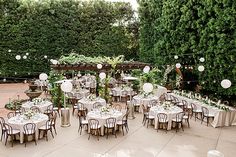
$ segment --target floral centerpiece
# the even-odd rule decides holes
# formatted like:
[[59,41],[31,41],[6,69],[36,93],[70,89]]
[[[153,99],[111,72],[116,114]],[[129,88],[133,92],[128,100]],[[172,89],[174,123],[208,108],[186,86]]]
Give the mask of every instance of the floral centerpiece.
[[25,112],[24,115],[27,119],[31,119],[31,117],[35,115],[35,112],[31,110],[29,110]]
[[165,101],[162,105],[165,110],[167,110],[172,106],[171,102],[167,101]]
[[109,109],[111,108],[105,106],[101,107],[100,111],[101,109],[101,113],[107,113],[111,110]]
[[96,99],[96,95],[94,94],[90,94],[88,97],[88,98],[90,101],[94,101]]
[[35,98],[31,101],[35,104],[33,105],[37,105],[42,102],[43,102],[43,99],[41,98]]

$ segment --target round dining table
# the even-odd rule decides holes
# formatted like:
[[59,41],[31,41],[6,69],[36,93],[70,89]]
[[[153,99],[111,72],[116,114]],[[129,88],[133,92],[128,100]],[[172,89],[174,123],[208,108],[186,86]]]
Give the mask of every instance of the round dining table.
[[94,98],[96,99],[83,98],[78,101],[80,103],[84,104],[84,108],[85,106],[88,110],[89,111],[93,108],[93,104],[97,102],[98,102],[103,106],[107,105],[106,104],[106,103],[105,99],[98,97]]
[[35,137],[37,141],[38,137],[38,128],[39,128],[44,125],[45,125],[47,120],[48,120],[48,116],[44,114],[40,113],[35,113],[35,115],[33,115],[29,120],[24,114],[20,115],[17,115],[8,119],[8,124],[14,129],[20,130],[20,143],[23,143],[24,141],[24,128],[23,128],[25,124],[30,123],[35,123],[36,125],[36,132]]
[[[132,98],[139,104],[143,104],[147,109],[147,107],[150,103],[152,100],[157,100],[160,98],[155,95],[149,95],[145,97],[142,95],[137,95]],[[143,109],[141,105],[139,108],[139,112],[143,112]]]
[[40,112],[44,113],[44,111],[46,111],[48,106],[53,104],[51,103],[53,102],[47,100],[40,102],[36,103],[31,101],[28,101],[22,104],[22,108],[26,110],[25,111],[31,110],[29,109],[34,106],[35,106],[39,108],[40,110]]
[[160,113],[165,113],[167,115],[167,119],[168,123],[167,130],[171,130],[172,122],[172,118],[173,120],[176,116],[176,114],[182,112],[183,110],[177,106],[172,106],[167,108],[163,108],[165,107],[161,105],[157,105],[159,106],[155,106],[151,107],[149,113],[150,115],[155,117],[155,129],[159,129],[157,128],[158,126],[158,121],[157,114]]
[[[104,134],[104,124],[106,123],[106,119],[111,118],[111,117],[116,119],[116,121],[121,120],[122,120],[123,116],[126,113],[124,112],[112,109],[109,109],[111,110],[107,113],[105,113],[101,112],[98,108],[97,110],[95,110],[88,112],[87,117],[88,121],[90,119],[95,119],[99,121],[99,125],[101,126],[101,136],[105,135]],[[90,131],[89,129],[88,131]]]

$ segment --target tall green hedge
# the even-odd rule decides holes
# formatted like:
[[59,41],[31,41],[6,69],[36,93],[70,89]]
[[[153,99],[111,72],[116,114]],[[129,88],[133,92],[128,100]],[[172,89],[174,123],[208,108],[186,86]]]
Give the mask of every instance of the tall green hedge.
[[[190,65],[194,67],[194,73],[198,75],[199,80],[204,89],[221,95],[236,96],[236,14],[236,0],[169,0],[139,0],[140,8],[139,7],[140,25],[140,52],[139,57],[145,61],[150,61],[158,65],[174,64],[179,62],[183,65]],[[233,85],[227,89],[223,89],[220,84],[223,79],[230,79]],[[204,72],[200,72],[196,69],[200,64],[204,65],[205,69]],[[201,63],[198,58],[203,57],[205,58],[205,62]],[[179,57],[176,61],[173,55],[178,55]]]
[[[119,2],[113,3],[100,0],[89,1],[71,0],[43,0],[39,1],[31,0],[0,0],[0,76],[4,77],[11,76],[15,77],[31,75],[49,71],[49,59],[56,59],[63,55],[71,52],[71,51],[88,56],[99,56],[97,55],[114,56],[124,54],[128,59],[134,56],[138,50],[138,44],[136,39],[137,33],[137,23],[133,15],[134,13],[129,3],[121,3]],[[14,56],[21,55],[21,60],[17,61]],[[28,58],[24,60],[22,57],[27,53],[29,53]],[[43,57],[47,55],[47,60]]]

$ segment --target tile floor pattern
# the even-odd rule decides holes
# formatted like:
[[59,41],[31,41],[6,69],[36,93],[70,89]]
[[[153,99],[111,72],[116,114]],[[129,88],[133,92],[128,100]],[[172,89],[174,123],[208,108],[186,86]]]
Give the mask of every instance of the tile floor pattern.
[[[13,148],[9,142],[6,147],[3,142],[0,145],[0,157],[55,157],[79,157],[77,156],[84,157],[207,157],[207,151],[211,149],[216,149],[224,153],[225,157],[236,157],[236,126],[230,127],[217,128],[207,127],[205,123],[201,125],[198,119],[195,123],[194,119],[190,120],[190,129],[185,126],[185,130],[183,133],[181,130],[177,133],[173,130],[166,132],[161,130],[157,132],[151,125],[148,129],[141,124],[142,118],[142,114],[135,114],[136,118],[133,120],[129,120],[129,133],[123,136],[121,132],[117,133],[117,138],[111,135],[107,138],[102,136],[98,142],[96,137],[92,137],[88,141],[88,134],[84,130],[80,136],[78,130],[78,121],[76,117],[71,116],[71,126],[67,128],[60,127],[60,117],[57,121],[57,129],[58,135],[56,135],[54,139],[49,135],[49,139],[48,143],[45,139],[40,139],[37,146],[34,145],[34,142],[28,143],[26,148],[18,142],[15,142]],[[0,98],[2,98],[2,92],[0,92]]]

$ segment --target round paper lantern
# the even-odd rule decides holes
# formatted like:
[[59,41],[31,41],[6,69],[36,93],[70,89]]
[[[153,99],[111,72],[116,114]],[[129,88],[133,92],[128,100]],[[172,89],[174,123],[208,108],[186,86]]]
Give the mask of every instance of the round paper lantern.
[[225,79],[221,81],[221,86],[226,89],[227,88],[231,87],[231,81],[227,79]]
[[102,80],[106,78],[106,74],[103,72],[99,74],[99,78]]
[[102,69],[102,64],[97,64],[97,68],[100,69]]
[[24,54],[23,59],[27,59],[27,56],[25,55]]
[[178,56],[176,55],[175,54],[174,59],[178,59]]
[[8,52],[11,52],[13,50],[9,49]]
[[178,62],[176,65],[176,68],[180,68],[181,66],[180,62],[179,64]]
[[51,60],[52,64],[56,65],[57,63],[58,65],[58,61],[56,60],[52,60],[52,62]]
[[148,73],[150,71],[150,67],[149,66],[145,66],[143,70],[144,73]]
[[42,73],[39,75],[39,79],[44,81],[47,80],[48,76],[46,73]]
[[62,83],[61,86],[60,86],[62,91],[65,92],[71,92],[73,88],[73,86],[71,82],[70,81],[66,81]]
[[6,82],[6,78],[5,79],[4,77],[3,82]]
[[200,62],[204,62],[205,60],[206,59],[202,57],[198,60],[200,60]]
[[27,57],[29,54],[30,53],[26,53]]
[[21,58],[21,56],[20,55],[16,55],[15,59],[16,57],[16,60],[20,60]]
[[150,83],[144,83],[143,88],[143,90],[147,93],[149,93],[153,91],[153,85]]
[[216,150],[209,150],[207,154],[207,157],[224,157],[224,154]]
[[45,55],[44,58],[47,59],[47,55]]
[[203,70],[204,72],[204,68],[205,69],[203,65],[199,65],[201,66],[198,66],[198,71],[202,72]]

